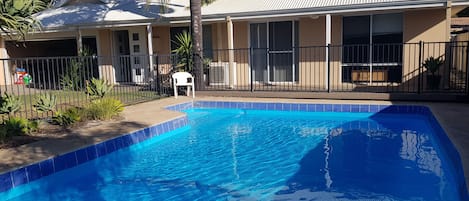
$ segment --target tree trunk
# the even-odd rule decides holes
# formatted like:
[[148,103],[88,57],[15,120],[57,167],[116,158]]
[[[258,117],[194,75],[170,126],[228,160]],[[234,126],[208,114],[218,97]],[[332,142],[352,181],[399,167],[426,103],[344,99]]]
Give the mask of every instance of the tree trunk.
[[203,64],[202,59],[203,61],[202,46],[202,24],[201,17],[202,19],[201,10],[201,0],[190,0],[191,23],[191,30],[193,46],[193,62],[194,66],[193,67],[195,78],[195,85],[197,90],[203,89],[204,86],[203,81]]

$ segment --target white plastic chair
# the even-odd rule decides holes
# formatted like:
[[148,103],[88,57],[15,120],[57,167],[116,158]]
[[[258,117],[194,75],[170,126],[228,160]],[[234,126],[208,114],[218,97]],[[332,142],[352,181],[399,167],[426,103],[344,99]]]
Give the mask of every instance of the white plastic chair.
[[186,86],[187,88],[187,96],[189,96],[189,93],[192,87],[192,97],[195,98],[195,91],[194,82],[194,78],[190,73],[186,72],[177,72],[172,75],[173,81],[174,95],[177,100],[178,95],[177,90],[178,85],[179,86]]

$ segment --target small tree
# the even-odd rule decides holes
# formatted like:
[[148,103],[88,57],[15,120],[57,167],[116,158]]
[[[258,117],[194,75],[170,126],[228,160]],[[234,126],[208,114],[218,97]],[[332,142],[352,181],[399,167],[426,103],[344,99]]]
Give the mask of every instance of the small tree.
[[177,55],[178,62],[176,67],[180,70],[182,69],[186,71],[190,72],[194,69],[192,69],[193,65],[192,57],[193,53],[192,40],[190,35],[187,31],[183,31],[183,32],[176,35],[176,41],[172,41],[176,44],[177,48],[171,51]]

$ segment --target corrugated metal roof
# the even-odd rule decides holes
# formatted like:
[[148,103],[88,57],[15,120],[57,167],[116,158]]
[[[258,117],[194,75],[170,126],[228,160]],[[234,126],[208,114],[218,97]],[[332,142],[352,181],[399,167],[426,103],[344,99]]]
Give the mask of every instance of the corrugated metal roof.
[[[146,0],[118,0],[116,1],[109,1],[109,3],[96,4],[90,3],[83,3],[49,9],[36,14],[35,18],[40,21],[44,28],[54,28],[67,26],[86,25],[113,23],[114,24],[124,24],[135,21],[151,21],[160,18],[160,3],[153,3],[147,4]],[[168,7],[168,12],[177,12],[186,10],[186,0],[173,0]]]
[[[164,14],[160,13],[160,5],[158,0],[154,0],[150,5],[146,5],[147,0],[102,0],[103,4],[94,4],[88,3],[76,4],[47,10],[37,14],[36,19],[40,20],[42,24],[45,28],[57,28],[69,26],[85,25],[114,24],[126,24],[134,22],[153,22],[160,17],[164,17],[169,20],[188,19],[190,15],[189,6],[189,0],[169,0],[167,13]],[[314,11],[328,12],[361,8],[376,9],[380,8],[385,9],[391,9],[394,5],[403,6],[410,6],[435,5],[436,2],[441,6],[447,0],[217,0],[211,4],[202,8],[202,13],[205,19],[227,16],[243,16],[248,18],[251,16],[267,16],[273,14],[293,15],[294,14],[299,15]]]
[[[253,14],[286,13],[293,11],[300,11],[307,12],[305,11],[325,10],[348,9],[360,7],[370,8],[387,7],[395,5],[415,5],[413,6],[438,3],[442,4],[446,2],[446,0],[217,0],[210,5],[202,7],[202,12],[204,16],[223,15],[232,15],[236,16],[250,13]],[[188,10],[176,13],[170,13],[163,16],[168,17],[182,17],[190,15]]]

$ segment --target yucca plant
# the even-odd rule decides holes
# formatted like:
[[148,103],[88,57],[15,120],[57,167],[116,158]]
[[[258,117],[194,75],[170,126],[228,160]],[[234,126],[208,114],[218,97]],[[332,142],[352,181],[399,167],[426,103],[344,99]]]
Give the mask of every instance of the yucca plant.
[[193,48],[192,44],[192,40],[190,35],[187,31],[183,31],[182,33],[176,35],[176,41],[172,42],[176,44],[177,48],[172,51],[174,53],[178,56],[179,63],[177,64],[177,68],[191,72],[193,64],[192,59]]
[[425,68],[432,74],[427,76],[427,87],[430,89],[435,89],[439,87],[441,76],[435,74],[438,70],[444,63],[446,61],[440,57],[435,58],[434,56],[427,58],[422,65]]
[[11,115],[15,112],[19,110],[20,108],[21,103],[19,97],[12,95],[9,94],[5,92],[3,96],[0,96],[0,114],[6,114]]
[[93,99],[100,99],[102,98],[112,90],[113,86],[112,84],[108,84],[108,82],[102,79],[98,79],[92,78],[91,82],[88,83],[86,89],[87,87],[86,94],[89,96]]
[[426,59],[422,65],[429,71],[430,71],[433,76],[435,76],[435,72],[437,71],[440,66],[444,64],[444,59],[443,59],[440,57],[436,58],[432,57],[430,57]]
[[0,31],[12,37],[15,33],[18,39],[22,38],[31,31],[40,27],[40,24],[32,15],[46,8],[48,4],[43,0],[2,0],[0,3]]
[[56,105],[57,101],[57,96],[56,96],[52,94],[43,94],[39,96],[38,96],[35,103],[34,102],[33,107],[37,112],[41,113],[46,112],[54,112],[55,110]]
[[118,115],[123,111],[124,107],[124,106],[121,101],[116,99],[110,98],[104,98],[102,99],[94,100],[87,106],[86,111],[86,112],[88,119],[93,120],[108,120]]

